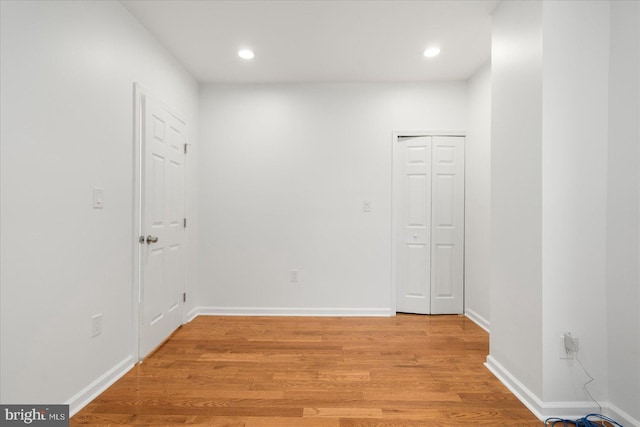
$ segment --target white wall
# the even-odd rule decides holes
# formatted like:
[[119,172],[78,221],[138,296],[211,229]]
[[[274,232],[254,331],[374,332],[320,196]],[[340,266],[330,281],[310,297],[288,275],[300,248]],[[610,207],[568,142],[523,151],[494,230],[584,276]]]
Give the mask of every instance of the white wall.
[[[392,132],[398,130],[463,130],[466,126],[466,84],[459,82],[430,84],[312,84],[268,85],[207,85],[201,90],[200,218],[206,218],[200,226],[200,303],[206,312],[334,314],[389,314],[391,309],[391,204]],[[300,270],[300,284],[294,285],[288,280],[291,269]],[[372,213],[363,213],[361,203],[366,200],[372,203]]]
[[[391,133],[398,130],[467,130],[467,308],[492,324],[490,366],[508,374],[544,406],[550,402],[586,402],[579,366],[558,359],[558,336],[567,329],[580,338],[581,358],[596,379],[591,390],[615,410],[640,420],[640,316],[636,305],[640,300],[640,197],[639,100],[639,3],[612,2],[609,22],[609,2],[503,2],[494,15],[493,62],[466,83],[393,84],[207,85],[199,93],[197,84],[118,2],[42,2],[0,2],[1,154],[1,289],[0,400],[4,403],[71,402],[74,409],[107,379],[132,363],[133,81],[137,81],[189,121],[192,147],[189,167],[189,309],[235,313],[388,314],[391,308]],[[96,185],[105,189],[105,209],[91,209],[91,189]],[[103,313],[103,335],[90,339],[90,316]],[[300,284],[289,283],[289,270],[300,270]],[[483,247],[490,231],[491,263]],[[372,201],[372,213],[361,212],[364,200]]]
[[[102,383],[96,381],[99,377],[127,367],[132,361],[132,333],[133,169],[133,83],[137,82],[182,114],[191,126],[192,136],[197,129],[197,84],[118,2],[96,1],[60,2],[2,2],[1,7],[1,230],[1,291],[0,400],[4,403],[72,403],[72,411]],[[92,187],[104,188],[104,210],[92,210]],[[91,339],[91,315],[103,313],[103,333]]]
[[[492,62],[492,231],[493,279],[491,299],[491,353],[487,363],[540,416],[579,416],[598,409],[582,388],[588,379],[578,363],[559,359],[560,337],[567,330],[580,340],[579,357],[595,380],[588,387],[609,413],[626,425],[637,425],[640,396],[640,336],[637,305],[639,292],[638,231],[640,224],[638,154],[639,65],[638,2],[503,2],[494,15],[494,45]],[[520,243],[523,231],[516,231],[507,238],[507,226],[518,222],[526,230],[533,215],[537,229],[525,246]],[[502,285],[505,277],[515,278],[514,265],[520,268],[519,276],[536,278]],[[523,222],[522,200],[537,200],[541,194],[541,204],[533,204]],[[533,355],[520,355],[522,345],[534,346]],[[522,335],[527,343],[506,335],[505,330]],[[507,147],[519,150],[507,157]],[[529,150],[529,157],[517,157],[524,150]],[[527,297],[518,299],[511,291]],[[518,254],[508,257],[509,249]]]
[[611,52],[609,82],[608,181],[607,192],[608,205],[607,230],[607,310],[608,374],[609,401],[636,419],[640,421],[640,314],[638,302],[640,297],[639,248],[640,216],[639,212],[640,118],[640,2],[611,2],[611,35],[610,40]]
[[465,294],[465,313],[488,330],[490,318],[491,264],[490,242],[491,238],[491,86],[491,66],[487,64],[476,72],[467,82],[468,98],[468,125],[465,146]]
[[491,325],[489,366],[495,370],[511,374],[526,388],[538,396],[542,396],[542,247],[541,243],[542,225],[542,142],[542,2],[525,2],[511,1],[501,3],[493,16],[492,55],[491,72],[492,76],[491,183],[491,298],[490,317]]
[[542,279],[543,299],[543,319],[544,401],[590,401],[581,386],[588,380],[578,364],[558,358],[559,337],[567,330],[580,340],[580,359],[595,380],[589,387],[596,400],[606,398],[606,234],[608,109],[609,3],[600,1],[584,2],[548,1],[543,6],[544,57],[543,78],[543,213],[543,274]]

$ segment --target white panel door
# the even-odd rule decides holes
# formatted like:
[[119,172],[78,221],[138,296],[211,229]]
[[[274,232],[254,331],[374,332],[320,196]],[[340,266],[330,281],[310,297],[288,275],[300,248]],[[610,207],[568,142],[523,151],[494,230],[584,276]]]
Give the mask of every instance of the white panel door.
[[464,268],[464,137],[438,137],[434,136],[432,142],[433,167],[432,172],[432,220],[431,243],[431,314],[463,314],[464,282],[463,272]]
[[184,245],[185,239],[184,219],[185,195],[185,161],[186,125],[172,114],[158,102],[149,96],[142,95],[142,154],[141,229],[144,239],[141,243],[140,260],[141,287],[140,294],[140,358],[145,357],[158,346],[176,329],[181,325],[186,262]]
[[431,190],[431,137],[422,136],[420,137],[401,137],[397,139],[395,150],[395,198],[394,202],[396,222],[396,311],[403,312],[430,314],[430,286],[431,274],[430,270]]

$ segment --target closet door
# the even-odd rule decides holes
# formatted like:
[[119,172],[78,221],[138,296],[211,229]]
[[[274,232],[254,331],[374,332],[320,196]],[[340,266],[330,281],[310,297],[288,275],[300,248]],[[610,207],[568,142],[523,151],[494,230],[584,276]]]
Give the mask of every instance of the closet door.
[[464,309],[464,279],[463,275],[464,269],[464,137],[433,137],[432,148],[433,161],[432,178],[432,212],[431,235],[431,314],[462,314]]
[[395,152],[396,156],[395,196],[396,227],[396,310],[400,312],[430,314],[430,286],[431,274],[430,270],[431,194],[431,136],[398,138]]
[[463,312],[464,290],[463,282],[464,256],[464,137],[418,136],[414,137],[397,137],[394,148],[394,256],[393,271],[395,282],[396,311],[420,314],[458,314]]

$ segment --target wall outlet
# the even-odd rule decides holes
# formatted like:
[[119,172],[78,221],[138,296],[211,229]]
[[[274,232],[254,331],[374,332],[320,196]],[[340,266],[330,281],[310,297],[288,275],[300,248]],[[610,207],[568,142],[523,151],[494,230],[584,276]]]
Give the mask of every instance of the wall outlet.
[[299,270],[291,270],[290,273],[290,282],[293,283],[299,283]]
[[579,339],[572,336],[570,332],[568,332],[559,337],[559,359],[575,359],[575,355],[579,350]]
[[372,211],[372,206],[371,201],[363,201],[363,203],[362,208],[363,212],[368,213]]
[[97,313],[99,314],[96,314],[91,317],[92,321],[92,332],[91,337],[94,337],[100,335],[102,331],[102,313]]

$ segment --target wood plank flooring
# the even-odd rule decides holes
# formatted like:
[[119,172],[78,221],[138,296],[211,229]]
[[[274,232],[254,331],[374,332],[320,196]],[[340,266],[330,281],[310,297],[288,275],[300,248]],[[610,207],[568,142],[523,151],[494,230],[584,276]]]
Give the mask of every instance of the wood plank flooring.
[[220,317],[200,316],[181,328],[161,347],[141,364],[137,366],[71,419],[70,426],[101,425],[168,426],[172,425],[254,427],[389,427],[490,425],[526,426],[543,425],[482,365],[488,353],[488,334],[464,316],[433,316],[399,315],[391,318],[268,317]]

